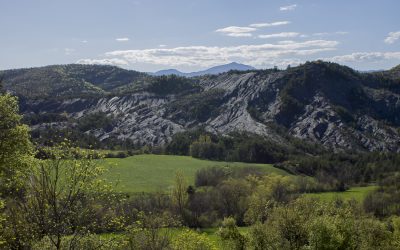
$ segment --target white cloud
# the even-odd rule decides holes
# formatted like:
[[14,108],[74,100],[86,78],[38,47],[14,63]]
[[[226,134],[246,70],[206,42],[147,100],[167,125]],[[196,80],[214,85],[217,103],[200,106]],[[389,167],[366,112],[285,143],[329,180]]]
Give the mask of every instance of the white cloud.
[[222,29],[217,29],[216,32],[225,33],[229,34],[230,33],[248,33],[256,30],[255,28],[249,27],[248,27],[230,26],[229,27],[221,28]]
[[285,25],[290,24],[290,21],[276,21],[278,22],[266,23],[257,23],[251,24],[248,26],[256,28],[269,27]]
[[248,26],[231,26],[215,30],[218,32],[228,36],[235,37],[251,37],[253,36],[252,32],[256,31],[260,28],[267,27],[271,27],[275,26],[286,25],[290,23],[289,21],[276,21],[278,22],[266,23],[255,23],[251,24]]
[[159,47],[161,48],[166,47],[168,46],[164,44],[160,44]]
[[82,43],[88,43],[88,41],[87,40],[83,40]]
[[296,60],[301,60],[295,57],[309,56],[317,54],[322,52],[335,50],[338,43],[337,41],[321,40],[311,40],[302,42],[286,41],[282,41],[274,44],[270,43],[255,45],[244,45],[224,47],[212,46],[192,46],[169,48],[157,48],[138,50],[124,50],[112,51],[105,53],[105,59],[83,59],[78,62],[83,63],[95,63],[108,64],[131,65],[139,63],[144,64],[160,65],[172,67],[177,67],[181,66],[190,67],[201,67],[203,68],[236,61],[256,66],[276,65],[281,61],[286,65]]
[[284,6],[280,7],[280,11],[290,11],[294,10],[297,6],[297,4],[291,4],[293,5]]
[[313,33],[312,36],[324,36],[339,35],[345,35],[349,34],[349,32],[343,31],[338,31],[334,32],[325,32]]
[[125,38],[116,38],[115,40],[119,42],[124,42],[129,41],[129,38],[123,37]]
[[268,34],[264,35],[260,35],[257,37],[266,39],[269,38],[290,38],[299,36],[300,34],[296,32],[280,32],[282,33]]
[[398,32],[390,32],[386,38],[385,38],[384,42],[388,44],[393,44],[396,40],[400,39],[400,31],[396,31]]
[[216,32],[222,33],[225,35],[233,37],[251,37],[252,35],[250,32],[258,30],[256,28],[250,27],[228,26],[230,27],[220,28],[222,29],[217,29]]
[[118,65],[122,66],[130,64],[128,62],[122,59],[114,58],[110,58],[112,59],[81,59],[76,62],[79,64],[92,64],[109,65]]
[[337,62],[341,63],[352,62],[373,62],[385,60],[395,59],[399,60],[400,58],[400,52],[357,52],[349,54],[346,55],[336,56],[329,58],[325,58],[324,60]]
[[236,37],[252,37],[252,34],[250,33],[228,33],[227,36]]

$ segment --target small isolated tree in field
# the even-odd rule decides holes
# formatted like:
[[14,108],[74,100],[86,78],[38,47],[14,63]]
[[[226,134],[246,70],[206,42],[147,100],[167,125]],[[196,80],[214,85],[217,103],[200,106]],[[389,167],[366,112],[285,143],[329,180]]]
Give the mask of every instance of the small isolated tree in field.
[[174,187],[172,191],[172,197],[173,203],[176,209],[179,214],[183,219],[185,216],[185,211],[187,204],[188,201],[187,184],[186,180],[182,172],[177,172],[175,178],[175,183]]
[[70,147],[69,142],[65,142],[55,147],[44,149],[43,152],[47,159],[40,161],[31,176],[28,185],[26,202],[20,205],[27,215],[27,222],[34,225],[38,239],[45,237],[49,239],[55,249],[59,249],[66,243],[62,241],[68,236],[70,248],[83,236],[96,229],[95,218],[95,211],[94,201],[101,199],[101,195],[107,193],[108,187],[100,178],[104,172],[104,168],[99,165],[99,161],[94,159],[95,157],[94,152]]

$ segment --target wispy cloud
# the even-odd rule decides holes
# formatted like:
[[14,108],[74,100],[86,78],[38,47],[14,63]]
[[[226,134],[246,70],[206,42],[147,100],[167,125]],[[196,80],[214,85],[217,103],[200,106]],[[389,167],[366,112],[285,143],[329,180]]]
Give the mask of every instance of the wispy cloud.
[[81,59],[76,62],[79,64],[92,64],[109,65],[117,65],[122,66],[130,64],[125,60],[116,58],[112,58],[108,59],[107,58],[105,59]]
[[97,63],[106,64],[133,65],[139,63],[177,67],[182,66],[189,67],[207,67],[236,61],[257,66],[289,64],[294,64],[295,60],[300,60],[299,57],[314,55],[322,52],[335,50],[338,43],[337,41],[321,40],[310,40],[301,42],[288,41],[255,45],[244,45],[223,47],[213,46],[190,46],[171,48],[157,48],[138,50],[125,50],[111,51],[104,54],[105,58],[95,59],[84,59],[77,61],[80,63]]
[[280,11],[291,11],[296,9],[297,5],[298,4],[291,4],[293,5],[284,6],[280,7]]
[[277,26],[286,25],[290,23],[289,21],[276,21],[278,22],[264,23],[255,23],[251,24],[248,26],[231,26],[215,30],[217,31],[215,32],[221,33],[228,36],[235,37],[251,37],[253,36],[252,32],[259,30],[260,28]]
[[385,38],[384,42],[388,44],[392,44],[399,39],[400,39],[400,31],[396,31],[398,32],[390,32],[386,38]]
[[82,43],[88,43],[88,41],[86,40],[82,40]]
[[250,27],[228,26],[230,27],[220,28],[222,29],[217,29],[216,32],[221,33],[228,36],[235,37],[249,37],[253,35],[250,32],[256,31],[256,28]]
[[269,34],[260,35],[257,37],[265,39],[270,38],[289,38],[296,37],[300,35],[300,33],[294,32],[283,32],[279,33]]
[[228,33],[227,36],[236,37],[252,37],[252,33]]
[[285,25],[290,24],[290,21],[276,21],[278,22],[266,23],[257,23],[251,24],[248,26],[256,28],[269,27]]
[[324,36],[339,35],[345,35],[349,34],[349,32],[343,31],[338,31],[334,32],[325,32],[313,33],[312,36]]
[[400,59],[400,52],[356,52],[350,54],[331,57],[332,58],[324,58],[324,60],[338,62],[338,63],[359,62],[374,62],[378,61],[396,59]]
[[119,42],[125,42],[131,40],[129,38],[125,37],[123,38],[116,38],[115,40]]
[[166,47],[168,46],[164,44],[160,44],[159,47],[162,48]]

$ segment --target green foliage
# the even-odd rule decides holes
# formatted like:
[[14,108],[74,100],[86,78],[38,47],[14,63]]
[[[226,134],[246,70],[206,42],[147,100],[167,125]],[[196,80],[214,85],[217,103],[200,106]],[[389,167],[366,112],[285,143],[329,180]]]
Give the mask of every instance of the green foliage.
[[22,116],[18,114],[18,102],[17,98],[7,94],[3,95],[0,95],[0,184],[0,197],[17,195],[23,187],[31,164],[33,164],[33,148],[29,139],[29,128],[21,123]]
[[156,250],[160,249],[166,249],[169,247],[171,238],[171,230],[167,227],[172,227],[177,226],[176,220],[167,214],[156,215],[154,214],[146,214],[142,212],[139,215],[139,219],[132,225],[128,227],[124,236],[124,245],[123,249],[142,250],[152,249]]
[[309,199],[297,199],[287,205],[274,207],[269,213],[268,220],[263,224],[256,224],[254,228],[250,230],[249,236],[251,245],[256,249],[365,249],[394,249],[393,233],[388,230],[383,223],[378,220],[366,216],[360,209],[358,204],[353,202],[343,203],[337,202],[333,203],[321,203],[315,200]]
[[[74,249],[97,250],[99,250],[122,249],[123,243],[121,239],[116,237],[108,238],[103,238],[99,235],[95,234],[89,234],[74,238],[72,237],[67,237],[63,239],[59,249],[65,250]],[[53,250],[54,247],[50,238],[48,237],[43,237],[40,241],[36,242],[32,245],[32,250]]]
[[217,160],[220,159],[224,149],[223,149],[221,145],[218,144],[211,141],[211,137],[207,135],[201,135],[198,140],[194,141],[190,146],[190,155],[193,157],[203,159]]
[[246,249],[246,241],[247,241],[246,237],[242,234],[241,234],[236,225],[236,222],[234,218],[225,218],[218,232],[218,234],[221,238],[223,240],[224,246],[227,249],[242,250]]
[[331,190],[344,191],[346,187],[356,184],[368,184],[372,181],[377,181],[383,177],[392,175],[395,172],[400,171],[400,154],[396,153],[373,152],[367,153],[348,153],[343,152],[339,153],[333,153],[323,154],[316,156],[303,156],[295,157],[290,161],[274,165],[291,173],[298,174],[303,174],[316,177],[319,182],[324,183],[327,187],[330,186]]
[[177,250],[215,250],[217,249],[215,245],[211,242],[205,234],[200,234],[192,230],[188,229],[184,229],[183,231],[179,233],[176,237],[173,238],[172,243],[172,249]]
[[[29,128],[21,123],[21,117],[18,113],[18,102],[17,98],[10,95],[1,93],[0,96],[0,248],[17,247],[26,247],[23,241],[31,239],[30,232],[25,223],[21,218],[21,214],[15,211],[17,207],[16,203],[22,200],[26,189],[26,181],[29,177],[31,169],[35,162],[33,158],[33,148],[29,140]],[[16,229],[20,232],[15,233]]]
[[[196,130],[177,134],[166,147],[166,153],[177,153],[180,155],[188,154],[194,157],[204,159],[231,161],[258,163],[273,163],[282,161],[286,158],[285,153],[286,149],[282,146],[263,137],[254,134],[244,133],[233,133],[228,136],[216,135],[208,133],[202,130]],[[188,150],[187,145],[190,145]]]
[[379,187],[372,192],[367,195],[364,201],[364,207],[366,211],[372,213],[378,217],[387,217],[391,215],[400,215],[400,173],[398,172],[394,174],[383,179],[379,183]]
[[223,100],[224,94],[224,90],[214,89],[212,90],[206,91],[199,93],[184,96],[174,101],[168,105],[167,110],[168,113],[172,114],[172,119],[178,122],[184,121],[185,122],[195,121],[200,122],[204,122],[218,114],[218,110]]
[[44,149],[49,159],[39,161],[38,165],[31,174],[26,190],[25,200],[20,202],[18,206],[21,211],[22,218],[29,223],[31,231],[35,233],[32,235],[38,239],[47,236],[55,249],[61,249],[62,243],[67,237],[72,236],[71,240],[75,239],[78,235],[84,235],[92,231],[96,230],[99,225],[95,224],[96,211],[94,204],[95,200],[101,199],[102,194],[108,193],[109,187],[104,182],[100,180],[100,176],[104,173],[105,169],[98,164],[98,160],[94,160],[94,151],[90,152],[70,147],[69,143],[63,143],[58,146]]
[[142,83],[148,76],[144,73],[126,70],[116,67],[111,66],[89,65],[60,65],[26,69],[9,70],[3,71],[6,88],[13,91],[19,95],[29,98],[49,98],[53,99],[57,98],[78,97],[99,97],[111,92],[118,92],[119,87],[131,84],[138,85],[142,85]]
[[185,219],[186,215],[185,211],[187,207],[188,197],[187,188],[188,186],[185,178],[182,172],[176,172],[175,177],[175,181],[174,186],[172,192],[172,203],[175,208],[177,212],[181,217],[181,218]]
[[175,75],[170,75],[166,76],[162,76],[156,77],[151,80],[149,85],[145,88],[145,90],[161,95],[179,94],[187,92],[196,91],[200,89],[199,87],[194,84],[192,80],[184,77],[180,77]]
[[90,131],[88,130],[102,129],[107,132],[109,132],[115,127],[115,123],[113,118],[112,116],[108,116],[104,113],[100,112],[96,113],[88,114],[78,120],[78,129],[83,132]]
[[308,197],[316,198],[320,199],[324,201],[333,201],[339,199],[345,200],[349,200],[353,199],[358,201],[359,202],[363,202],[366,197],[372,192],[376,190],[377,186],[371,185],[373,186],[357,187],[352,187],[345,191],[327,192],[322,192],[310,193],[304,194]]

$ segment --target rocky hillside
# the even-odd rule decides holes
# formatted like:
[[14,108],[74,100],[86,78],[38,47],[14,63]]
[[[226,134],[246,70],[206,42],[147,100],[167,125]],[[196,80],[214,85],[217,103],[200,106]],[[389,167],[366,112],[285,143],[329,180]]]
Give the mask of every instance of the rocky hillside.
[[376,151],[400,151],[400,80],[399,67],[384,72],[360,73],[347,67],[336,64],[316,61],[282,71],[277,70],[235,71],[220,74],[189,78],[170,76],[157,77],[109,66],[92,66],[70,65],[7,71],[2,72],[6,88],[22,97],[22,110],[28,116],[40,116],[51,114],[62,114],[69,119],[57,120],[42,120],[31,127],[35,130],[44,129],[49,126],[64,127],[75,126],[77,121],[90,114],[102,113],[113,119],[112,126],[107,129],[95,126],[85,131],[103,140],[111,136],[121,139],[129,138],[139,143],[157,145],[168,142],[173,134],[200,126],[215,133],[228,134],[234,131],[247,131],[265,136],[276,142],[285,144],[287,135],[318,143],[334,150],[346,149]]

